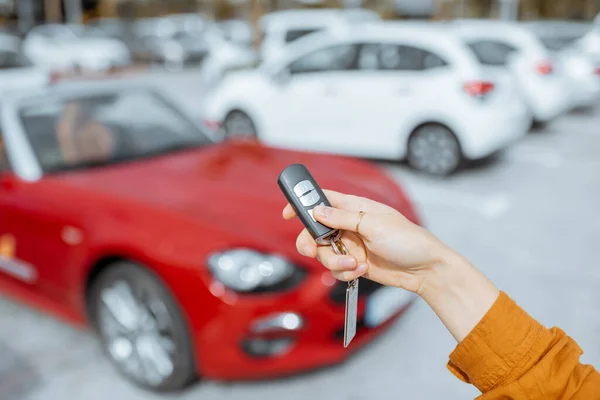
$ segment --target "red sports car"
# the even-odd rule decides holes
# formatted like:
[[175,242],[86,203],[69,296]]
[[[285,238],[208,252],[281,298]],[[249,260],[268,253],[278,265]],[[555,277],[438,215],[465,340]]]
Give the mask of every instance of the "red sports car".
[[278,175],[290,163],[305,163],[323,187],[369,197],[390,204],[418,223],[413,207],[397,184],[369,163],[345,158],[274,149],[247,142],[220,142],[153,88],[116,82],[79,82],[3,98],[0,143],[0,289],[6,294],[79,323],[90,323],[96,330],[109,358],[126,377],[146,388],[159,391],[178,389],[200,376],[223,379],[249,379],[271,377],[341,362],[351,352],[373,339],[415,299],[400,289],[384,288],[366,279],[360,286],[358,335],[347,350],[342,345],[346,283],[337,282],[318,262],[299,256],[294,246],[301,222],[285,222],[280,215],[285,200],[276,183]]

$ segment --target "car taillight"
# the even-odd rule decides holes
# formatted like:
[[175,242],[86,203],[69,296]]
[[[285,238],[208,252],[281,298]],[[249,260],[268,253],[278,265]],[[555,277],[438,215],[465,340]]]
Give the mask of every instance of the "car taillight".
[[212,131],[216,131],[220,129],[222,126],[222,124],[220,122],[216,121],[204,120],[203,122],[205,127],[210,130]]
[[595,67],[594,74],[600,76],[600,67],[597,67],[596,69]]
[[472,81],[464,84],[463,88],[465,92],[474,97],[484,97],[493,91],[495,87],[494,83],[486,81]]
[[49,80],[51,84],[55,84],[59,82],[61,80],[62,76],[62,75],[60,72],[56,71],[52,71],[49,75]]
[[554,68],[551,62],[547,61],[541,61],[543,62],[539,62],[536,66],[536,70],[538,74],[543,75],[549,75],[553,73],[554,69]]

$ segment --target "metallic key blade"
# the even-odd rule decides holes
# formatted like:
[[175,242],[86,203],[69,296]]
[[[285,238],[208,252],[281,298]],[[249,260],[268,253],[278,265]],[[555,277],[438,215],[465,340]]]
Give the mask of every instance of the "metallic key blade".
[[346,292],[345,320],[344,331],[344,347],[347,347],[355,336],[357,327],[357,310],[359,282],[357,278],[354,280],[349,282]]

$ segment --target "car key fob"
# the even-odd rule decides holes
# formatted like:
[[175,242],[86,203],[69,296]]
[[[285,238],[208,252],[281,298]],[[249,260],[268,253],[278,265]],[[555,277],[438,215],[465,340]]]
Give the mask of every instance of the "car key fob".
[[330,239],[341,234],[339,230],[328,227],[315,220],[312,214],[313,209],[318,205],[331,206],[331,205],[322,190],[316,182],[314,178],[305,166],[301,164],[292,164],[283,170],[278,179],[278,185],[304,225],[313,238],[321,245],[325,245],[330,243]]
[[[341,239],[342,231],[328,227],[318,222],[313,218],[312,211],[318,205],[331,206],[324,193],[306,167],[301,164],[294,164],[285,168],[278,178],[278,185],[302,222],[315,241],[322,245],[330,244],[336,254],[349,254]],[[344,331],[344,347],[348,346],[356,334],[357,326],[358,292],[359,280],[355,279],[347,283],[346,296]]]

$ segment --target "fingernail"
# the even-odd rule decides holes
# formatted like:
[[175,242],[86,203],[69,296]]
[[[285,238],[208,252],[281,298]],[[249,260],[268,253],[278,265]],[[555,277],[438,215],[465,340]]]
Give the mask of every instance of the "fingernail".
[[354,257],[344,257],[340,259],[340,265],[345,268],[351,268],[355,266],[356,261]]
[[314,208],[313,213],[314,214],[323,217],[325,217],[330,216],[333,210],[331,207],[323,206],[318,206]]
[[368,268],[368,265],[366,263],[362,263],[358,265],[355,271],[360,274],[362,274],[366,272]]

